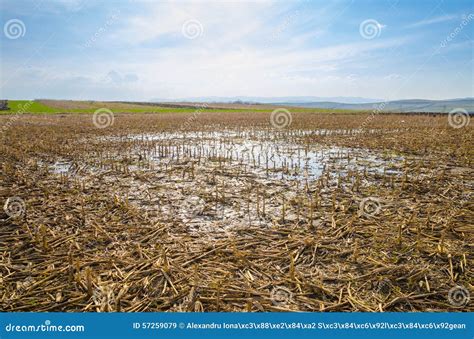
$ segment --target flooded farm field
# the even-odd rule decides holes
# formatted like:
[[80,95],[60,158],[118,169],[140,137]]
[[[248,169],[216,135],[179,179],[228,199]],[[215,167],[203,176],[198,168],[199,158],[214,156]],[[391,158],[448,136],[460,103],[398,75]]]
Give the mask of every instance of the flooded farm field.
[[116,114],[105,127],[93,123],[92,115],[1,116],[2,138],[0,157],[2,169],[0,197],[4,206],[0,219],[0,284],[2,291],[1,309],[7,311],[243,311],[443,311],[472,310],[472,305],[465,302],[472,290],[472,246],[474,242],[473,207],[473,126],[456,129],[449,126],[446,117],[349,114],[294,114],[290,125],[275,127],[267,113],[214,113],[199,114]]

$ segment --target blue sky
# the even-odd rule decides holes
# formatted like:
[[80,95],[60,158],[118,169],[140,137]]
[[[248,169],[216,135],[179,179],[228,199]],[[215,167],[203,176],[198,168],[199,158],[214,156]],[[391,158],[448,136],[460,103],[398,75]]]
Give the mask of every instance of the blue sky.
[[[442,99],[474,96],[473,80],[474,16],[473,1],[399,0],[360,1],[356,0],[324,1],[179,1],[169,2],[145,0],[100,1],[84,0],[1,0],[1,52],[0,96],[12,99],[44,98],[98,100],[149,100],[155,98],[176,98],[206,96],[312,96],[329,97],[342,96],[389,99],[423,98]],[[19,27],[9,27],[19,22]]]

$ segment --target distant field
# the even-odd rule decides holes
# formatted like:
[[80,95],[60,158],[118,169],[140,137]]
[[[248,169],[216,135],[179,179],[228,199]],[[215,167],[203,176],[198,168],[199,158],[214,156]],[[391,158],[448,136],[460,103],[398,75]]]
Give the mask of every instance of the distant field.
[[114,113],[177,113],[181,112],[186,113],[192,113],[196,111],[203,112],[270,112],[277,108],[284,107],[293,112],[337,113],[355,112],[350,110],[336,109],[302,108],[285,106],[233,104],[217,104],[187,103],[139,103],[117,102],[83,101],[55,100],[36,100],[32,101],[26,100],[9,100],[10,111],[0,111],[0,114],[33,113],[42,114],[69,113],[93,113],[97,110],[103,108],[111,109]]
[[48,106],[36,101],[20,100],[9,100],[9,106],[10,110],[6,111],[0,111],[2,114],[21,113],[56,113],[61,112],[53,107]]

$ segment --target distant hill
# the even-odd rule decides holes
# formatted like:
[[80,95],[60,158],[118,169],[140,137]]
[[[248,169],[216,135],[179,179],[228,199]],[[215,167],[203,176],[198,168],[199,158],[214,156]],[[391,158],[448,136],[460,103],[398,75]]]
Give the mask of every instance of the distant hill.
[[461,108],[464,109],[470,113],[474,113],[474,98],[462,98],[460,99],[436,100],[413,99],[407,100],[401,100],[382,102],[383,101],[367,103],[346,103],[327,101],[315,102],[293,103],[289,102],[280,104],[291,106],[314,108],[337,109],[362,110],[374,110],[378,109],[384,112],[424,112],[447,113],[457,108]]
[[358,97],[327,97],[305,96],[274,97],[259,97],[245,96],[225,97],[212,96],[208,97],[195,97],[175,99],[156,98],[151,100],[151,102],[195,102],[218,103],[235,103],[239,102],[244,103],[250,103],[254,104],[258,103],[265,104],[280,104],[284,103],[289,104],[311,104],[317,102],[331,102],[352,104],[363,103],[373,103],[382,101],[382,99],[377,99]]
[[157,103],[161,103],[165,102],[170,103],[207,103],[236,104],[252,104],[256,105],[263,104],[279,106],[292,106],[308,108],[335,109],[358,110],[371,111],[377,109],[384,112],[422,112],[447,113],[457,108],[462,108],[470,113],[474,113],[474,98],[466,98],[439,100],[413,99],[404,100],[384,101],[381,99],[376,99],[357,97],[326,97],[304,96],[274,97],[256,97],[246,96],[224,97],[212,96],[210,97],[198,97],[175,99],[152,99],[151,102]]

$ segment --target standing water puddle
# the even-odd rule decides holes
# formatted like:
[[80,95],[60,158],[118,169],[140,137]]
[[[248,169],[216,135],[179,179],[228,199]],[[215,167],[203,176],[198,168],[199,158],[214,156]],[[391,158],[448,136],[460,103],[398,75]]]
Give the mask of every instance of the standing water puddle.
[[[96,165],[88,166],[59,161],[50,166],[52,171],[62,175],[73,176],[90,183],[94,180],[105,180],[113,193],[119,195],[139,208],[149,217],[168,222],[178,219],[186,223],[190,231],[210,235],[220,231],[235,230],[242,226],[256,225],[267,226],[280,219],[282,199],[292,201],[314,189],[314,182],[321,178],[333,183],[346,179],[346,185],[353,183],[355,173],[385,173],[398,175],[403,161],[402,157],[391,157],[361,149],[339,147],[302,143],[299,137],[309,134],[301,131],[283,138],[259,130],[187,133],[162,133],[150,135],[131,135],[101,138],[98,142],[107,146],[101,150],[92,150],[87,161]],[[298,207],[298,212],[287,205],[286,220],[295,220],[308,206]],[[265,212],[261,214],[262,203],[265,204]]]

